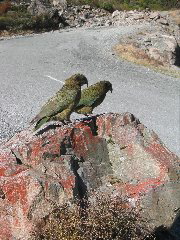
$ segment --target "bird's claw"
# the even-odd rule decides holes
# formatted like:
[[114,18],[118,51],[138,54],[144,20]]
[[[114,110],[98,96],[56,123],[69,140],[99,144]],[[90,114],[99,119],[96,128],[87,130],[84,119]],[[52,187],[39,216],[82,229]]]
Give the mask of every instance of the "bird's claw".
[[63,120],[62,122],[66,125],[72,122],[69,120]]

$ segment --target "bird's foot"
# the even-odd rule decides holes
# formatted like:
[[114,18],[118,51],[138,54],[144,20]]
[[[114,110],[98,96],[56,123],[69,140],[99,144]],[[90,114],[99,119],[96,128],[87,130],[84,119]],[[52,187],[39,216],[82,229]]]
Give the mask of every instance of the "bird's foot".
[[85,115],[87,119],[90,119],[95,115],[91,114],[87,114]]
[[67,125],[72,122],[69,120],[63,120],[62,122],[66,125]]

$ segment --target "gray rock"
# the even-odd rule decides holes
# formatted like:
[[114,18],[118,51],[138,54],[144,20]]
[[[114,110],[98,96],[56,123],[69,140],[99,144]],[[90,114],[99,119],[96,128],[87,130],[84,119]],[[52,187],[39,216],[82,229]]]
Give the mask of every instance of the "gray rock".
[[133,17],[134,20],[144,19],[145,17],[145,15],[143,14],[135,14]]
[[33,15],[37,15],[46,14],[51,8],[52,7],[49,1],[48,0],[46,1],[36,0],[32,0],[30,5],[27,9],[29,13]]
[[114,18],[120,16],[120,12],[117,10],[112,13],[112,18]]
[[[70,125],[61,126],[54,129],[48,128],[42,133],[34,134],[31,127],[17,134],[7,142],[0,146],[0,168],[2,177],[0,178],[1,222],[4,228],[4,232],[0,231],[0,239],[6,239],[11,240],[15,239],[24,240],[29,240],[29,237],[34,229],[44,217],[46,218],[50,213],[66,204],[72,204],[75,199],[82,200],[87,197],[91,201],[96,193],[98,196],[102,191],[105,195],[109,193],[113,196],[119,196],[127,201],[126,207],[136,207],[136,210],[147,220],[150,227],[158,227],[162,225],[172,228],[171,231],[176,240],[180,240],[180,232],[176,218],[177,213],[180,207],[180,187],[179,189],[180,172],[179,167],[180,159],[166,148],[158,137],[152,130],[148,130],[135,116],[129,113],[120,114],[114,113],[109,113],[82,120],[80,124],[75,122]],[[50,122],[48,126],[54,126]]]
[[30,5],[29,5],[28,9],[27,9],[30,14],[34,15],[49,14],[56,11],[57,9],[59,12],[59,17],[61,14],[67,6],[67,4],[66,0],[32,0]]
[[85,12],[83,16],[84,19],[88,19],[89,17],[89,13],[87,12]]
[[159,23],[163,25],[169,25],[168,21],[166,20],[168,19],[160,18],[158,19],[158,23]]
[[178,44],[174,36],[168,35],[163,35],[159,33],[157,35],[153,34],[150,36],[152,45],[147,51],[149,56],[154,59],[159,61],[162,62],[163,65],[174,65],[176,61],[176,49],[178,48]]
[[83,5],[82,7],[85,9],[91,9],[91,6],[89,5]]
[[152,19],[156,20],[160,18],[160,16],[159,12],[152,12],[149,16],[150,19]]
[[67,7],[67,1],[65,0],[50,0],[53,6],[62,11],[64,11]]
[[59,23],[59,29],[60,29],[64,28],[64,24],[63,23]]
[[112,21],[108,20],[105,22],[105,26],[111,26],[112,25]]

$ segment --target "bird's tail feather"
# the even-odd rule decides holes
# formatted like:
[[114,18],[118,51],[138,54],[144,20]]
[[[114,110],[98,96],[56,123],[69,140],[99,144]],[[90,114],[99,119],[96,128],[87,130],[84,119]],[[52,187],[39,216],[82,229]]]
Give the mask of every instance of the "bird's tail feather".
[[42,125],[49,121],[50,117],[45,117],[41,119],[36,123],[34,130],[35,131],[39,129]]
[[37,116],[35,117],[31,120],[30,124],[33,124],[38,121],[38,117]]

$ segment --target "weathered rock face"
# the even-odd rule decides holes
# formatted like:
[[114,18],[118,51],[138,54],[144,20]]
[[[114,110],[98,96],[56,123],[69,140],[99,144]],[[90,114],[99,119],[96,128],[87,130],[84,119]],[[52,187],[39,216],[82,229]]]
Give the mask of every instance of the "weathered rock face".
[[[121,49],[124,45],[127,53],[129,50],[129,54],[133,55],[131,48],[131,46],[133,46],[134,56],[138,59],[142,59],[143,61],[143,58],[149,59],[149,61],[155,65],[160,65],[166,67],[176,66],[179,67],[180,65],[180,47],[177,40],[175,36],[166,31],[162,31],[160,30],[153,33],[149,32],[138,33],[134,35],[129,38],[123,39],[121,39],[121,44],[117,45],[117,49]],[[123,48],[119,53],[120,55],[124,53]]]
[[111,14],[107,11],[103,9],[95,8],[90,7],[92,6],[87,5],[84,5],[80,6],[68,6],[66,10],[63,12],[63,16],[65,20],[69,27],[86,27],[105,26],[108,21],[110,26],[113,23],[109,20],[111,19]]
[[112,25],[117,26],[130,25],[146,23],[151,23],[163,27],[169,27],[174,30],[174,25],[176,25],[173,21],[173,19],[169,16],[168,12],[152,12],[148,10],[146,11],[139,11],[135,10],[131,11],[121,11],[115,10],[112,14],[109,12],[103,9],[98,8],[94,8],[88,5],[76,6],[70,5],[69,4],[63,13],[63,16],[66,20],[70,27],[79,27],[86,26],[84,27],[104,26],[108,26]]
[[158,61],[162,63],[162,65],[167,65],[171,66],[172,65],[176,65],[177,59],[176,52],[179,47],[175,37],[171,35],[163,34],[162,34],[159,32],[152,34],[147,34],[142,40],[141,47],[144,48],[149,57]]
[[179,46],[174,36],[165,34],[163,34],[156,32],[158,33],[153,34],[149,34],[144,40],[144,45],[146,49],[146,51],[150,58],[152,58],[162,63],[162,65],[175,65],[177,61],[176,50],[177,48],[178,50]]
[[180,29],[178,25],[178,12],[173,14],[169,14],[169,12],[157,12],[142,11],[140,12],[135,10],[126,12],[115,11],[112,15],[113,21],[113,25],[117,25],[120,23],[130,24],[144,23],[151,23],[151,26],[153,26],[153,29],[146,29],[145,31],[137,32],[127,37],[121,38],[119,46],[117,46],[117,51],[119,55],[126,58],[129,60],[133,59],[141,64],[145,59],[145,64],[156,65],[154,66],[175,67],[173,66],[180,67]]
[[127,11],[121,11],[115,10],[112,14],[104,9],[93,7],[89,5],[81,5],[77,6],[73,5],[68,5],[66,0],[25,0],[25,3],[29,4],[28,11],[34,15],[38,15],[51,12],[55,9],[59,11],[60,16],[62,16],[66,23],[65,25],[60,24],[60,28],[69,27],[89,27],[104,26],[108,26],[115,25],[113,26],[131,25],[138,24],[147,23],[151,22],[152,24],[157,25],[164,27],[169,27],[174,29],[174,25],[176,25],[173,20],[169,15],[168,12],[152,12],[148,10],[140,11],[135,10]]
[[67,6],[66,0],[32,0],[29,6],[28,7],[28,12],[33,15],[37,15],[48,14],[51,16],[53,16],[56,11],[59,11],[61,14]]
[[163,145],[154,132],[149,130],[142,124],[130,113],[123,114],[108,114],[97,116],[67,125],[62,126],[49,123],[43,130],[33,134],[31,127],[17,134],[11,139],[0,147],[0,209],[1,213],[0,218],[0,239],[6,240],[17,239],[28,239],[31,232],[42,218],[46,216],[54,209],[67,202],[71,203],[75,198],[81,199],[85,197],[90,198],[92,190],[105,192],[109,191],[115,194],[119,194],[130,202],[133,206],[140,206],[143,208],[145,217],[149,212],[152,226],[158,226],[164,224],[170,226],[176,214],[174,211],[180,207],[180,190],[177,186],[179,182],[179,158],[172,153]]

